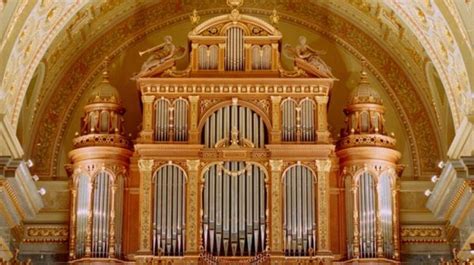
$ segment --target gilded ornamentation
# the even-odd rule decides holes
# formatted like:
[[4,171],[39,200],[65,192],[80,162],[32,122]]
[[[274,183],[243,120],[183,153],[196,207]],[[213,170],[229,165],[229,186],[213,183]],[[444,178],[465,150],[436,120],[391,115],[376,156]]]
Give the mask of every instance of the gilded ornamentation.
[[323,252],[330,252],[329,247],[329,222],[328,224],[329,216],[329,173],[332,164],[330,160],[316,160],[315,163],[318,170],[318,175],[317,204],[317,209],[319,214],[317,219],[318,221],[318,251]]
[[138,161],[138,165],[140,172],[140,250],[145,251],[150,251],[151,249],[150,242],[151,244],[150,233],[149,233],[151,226],[151,205],[151,177],[154,161],[150,160],[141,159]]
[[186,249],[188,253],[192,253],[197,254],[199,250],[200,242],[200,230],[199,223],[200,225],[199,217],[200,219],[199,204],[199,197],[200,187],[199,172],[200,160],[187,160],[188,174],[187,194],[186,229]]
[[[39,122],[44,126],[37,131],[43,136],[36,138],[35,146],[33,154],[34,158],[38,165],[37,172],[41,174],[47,174],[54,169],[55,166],[52,162],[52,157],[56,157],[58,152],[58,145],[53,144],[48,142],[51,137],[47,137],[46,135],[54,135],[54,132],[58,132],[57,128],[63,118],[58,116],[66,113],[66,117],[71,115],[72,106],[69,110],[64,109],[65,106],[61,104],[63,98],[79,98],[79,96],[72,96],[71,94],[84,89],[84,86],[81,90],[70,88],[64,90],[65,93],[55,93],[55,98],[58,94],[56,102],[50,104],[58,107],[46,117],[50,117],[48,122]],[[352,35],[345,35],[344,37],[347,42],[358,47],[367,47],[368,54],[374,54],[373,58],[380,60],[387,57],[379,52],[378,48],[365,39],[354,40],[350,39],[355,37]],[[420,172],[421,168],[417,167],[418,159],[417,145],[415,145],[414,130],[409,130],[409,134],[408,134],[411,144],[412,155],[415,167],[415,172]],[[389,83],[402,81],[403,74],[399,74],[399,69],[393,67],[393,64],[386,62],[381,63],[388,66],[386,73],[394,73],[393,78],[391,74],[388,79]],[[72,82],[78,83],[81,80],[86,80],[81,76],[86,73],[84,66],[94,64],[91,62],[84,62],[73,68],[76,73],[70,75],[70,76],[78,79]],[[422,123],[416,123],[417,132],[424,132],[432,136],[424,137],[422,139],[433,139],[434,137],[431,131],[426,129],[429,124],[429,118],[419,118]],[[411,96],[407,105],[408,107],[408,116],[422,117],[419,115],[426,115],[419,109],[411,108],[414,106],[421,106],[422,104],[412,102],[415,97]],[[392,97],[395,97],[394,92],[405,97],[405,95],[411,95],[411,86],[404,85],[400,87],[403,90],[395,89],[388,94]],[[433,156],[433,159],[428,160],[424,165],[429,166],[432,161],[437,161],[436,152],[432,152],[432,142],[426,144],[426,148],[431,148],[429,152],[423,152],[429,155],[424,157]],[[341,28],[341,23],[336,18],[333,25],[337,26],[334,32],[341,32],[341,30],[345,32],[354,32],[354,29]],[[419,145],[424,145],[425,140],[419,139],[415,142]],[[112,36],[105,38],[111,40],[118,40],[118,37]],[[74,83],[70,83],[69,85],[64,84],[59,87],[63,88],[69,87]],[[402,114],[402,119],[405,124],[409,125],[406,117],[404,118]],[[402,113],[405,113],[400,106],[396,105],[397,109]],[[292,21],[295,20],[293,17],[284,17]],[[400,99],[400,101],[404,106],[406,101]],[[313,22],[320,23],[319,17]],[[57,137],[59,142],[61,141],[61,137]],[[94,55],[94,58],[98,58],[98,55]],[[64,123],[61,127],[67,126]],[[88,57],[79,57],[83,59]],[[382,68],[385,74],[385,68]],[[51,84],[55,82],[47,82]],[[320,27],[325,29],[325,26]],[[311,12],[314,14],[318,12]]]
[[401,236],[404,237],[440,237],[443,235],[442,228],[438,227],[432,227],[428,226],[424,227],[425,226],[406,227],[402,226],[401,229]]
[[268,100],[266,99],[254,99],[252,100],[248,100],[262,110],[266,115],[269,115],[270,113],[270,104]]
[[23,238],[23,242],[34,243],[65,243],[68,241],[69,229],[67,225],[36,225],[34,226],[27,226],[25,230],[25,237]]

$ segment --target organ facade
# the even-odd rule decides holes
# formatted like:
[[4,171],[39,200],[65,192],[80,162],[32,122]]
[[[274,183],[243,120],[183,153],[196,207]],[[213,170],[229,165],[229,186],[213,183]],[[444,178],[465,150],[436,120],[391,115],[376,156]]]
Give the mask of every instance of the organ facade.
[[[370,86],[365,70],[361,71],[360,81],[345,109],[346,125],[337,141],[329,134],[327,111],[333,84],[338,80],[331,74],[331,68],[319,57],[322,53],[308,46],[304,37],[300,37],[298,46],[282,45],[282,35],[276,27],[258,18],[243,14],[235,6],[229,14],[215,17],[198,24],[196,13],[191,20],[198,25],[188,34],[188,44],[184,47],[176,46],[170,36],[164,42],[141,53],[148,56],[140,72],[134,76],[142,106],[142,127],[139,136],[132,142],[123,130],[123,110],[118,92],[108,81],[106,70],[103,82],[94,90],[85,109],[80,131],[74,140],[74,150],[70,152],[71,206],[69,259],[73,263],[117,263],[133,261],[139,264],[157,264],[163,262],[179,264],[296,264],[317,262],[330,263],[399,263],[398,178],[400,153],[395,150],[395,138],[386,133],[384,125],[384,109],[381,98]],[[283,55],[292,58],[294,65],[293,69],[285,69],[280,61]],[[177,69],[176,61],[189,55],[189,67]],[[276,13],[270,20],[277,23]]]

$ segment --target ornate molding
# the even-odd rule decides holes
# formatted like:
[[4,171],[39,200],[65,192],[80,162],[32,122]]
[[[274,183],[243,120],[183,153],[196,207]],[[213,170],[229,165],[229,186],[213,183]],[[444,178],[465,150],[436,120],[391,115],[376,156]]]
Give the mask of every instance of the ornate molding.
[[68,243],[69,229],[68,225],[27,225],[25,229],[24,235],[23,242],[28,243]]

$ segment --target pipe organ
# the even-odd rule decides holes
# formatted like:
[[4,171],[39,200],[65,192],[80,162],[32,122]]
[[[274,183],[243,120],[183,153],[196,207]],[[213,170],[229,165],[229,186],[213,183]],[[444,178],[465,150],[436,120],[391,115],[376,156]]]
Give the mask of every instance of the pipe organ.
[[[346,125],[341,132],[341,138],[334,145],[328,129],[327,112],[330,93],[335,79],[322,75],[313,62],[294,53],[294,69],[285,69],[280,62],[282,35],[276,28],[259,18],[248,16],[233,8],[231,14],[214,17],[196,26],[188,35],[190,51],[186,59],[174,53],[178,50],[168,37],[164,43],[148,50],[154,52],[136,77],[137,87],[141,96],[142,116],[141,130],[133,145],[123,130],[123,112],[118,91],[110,84],[105,71],[103,81],[92,91],[79,132],[74,140],[74,149],[69,154],[72,164],[68,167],[71,181],[70,259],[72,263],[121,263],[156,264],[161,262],[181,264],[241,264],[378,263],[399,263],[398,183],[400,153],[395,150],[395,139],[385,133],[384,110],[380,97],[370,86],[367,73],[362,70],[360,83],[355,89],[345,109]],[[183,70],[176,69],[176,60],[189,60],[189,67]],[[295,50],[307,49],[302,43]]]

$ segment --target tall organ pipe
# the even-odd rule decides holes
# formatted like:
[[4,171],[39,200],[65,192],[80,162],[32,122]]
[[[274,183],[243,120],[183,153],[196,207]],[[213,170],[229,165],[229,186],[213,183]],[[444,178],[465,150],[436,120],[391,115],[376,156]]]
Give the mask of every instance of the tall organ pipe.
[[210,166],[204,173],[204,199],[209,194],[204,202],[203,208],[204,246],[207,252],[213,255],[219,255],[236,256],[249,255],[253,256],[265,250],[265,241],[263,236],[266,230],[265,215],[266,208],[265,206],[266,196],[264,182],[265,175],[264,171],[254,164],[249,164],[242,161],[228,161]]
[[353,239],[354,235],[353,220],[354,208],[353,203],[354,203],[353,199],[352,182],[352,177],[350,176],[346,176],[345,179],[345,190],[346,224],[346,234],[347,248],[348,258],[352,258],[353,256]]
[[372,176],[367,172],[363,172],[359,179],[360,183],[359,190],[359,202],[360,224],[360,229],[361,233],[360,240],[360,253],[362,258],[366,258],[375,257],[375,245],[376,241],[375,236],[375,224],[376,226],[375,217],[375,200],[374,181]]
[[79,177],[77,190],[78,190],[77,202],[76,225],[76,257],[79,258],[83,257],[85,253],[86,238],[87,228],[87,224],[88,214],[90,210],[89,207],[89,195],[91,191],[89,189],[89,177],[86,175],[80,175]]
[[393,249],[392,242],[393,237],[392,234],[392,219],[393,215],[392,206],[392,192],[390,180],[390,176],[387,174],[385,174],[380,177],[378,190],[379,192],[378,196],[379,200],[379,208],[381,223],[383,243],[383,252],[385,257],[391,258]]
[[208,148],[213,148],[217,142],[225,138],[231,139],[231,135],[232,127],[236,127],[239,132],[239,137],[248,139],[253,143],[256,148],[263,148],[265,144],[266,130],[263,119],[250,109],[239,105],[233,106],[226,106],[218,110],[209,117],[208,118],[204,126],[203,141],[204,145]]
[[154,175],[153,228],[153,251],[154,255],[162,254],[168,256],[181,256],[184,252],[184,230],[185,226],[184,217],[184,196],[185,174],[182,169],[174,165],[167,165],[160,168]]
[[93,216],[92,243],[92,257],[108,257],[108,252],[109,232],[111,201],[111,193],[110,188],[111,182],[111,178],[110,174],[105,171],[100,171],[95,179],[93,192],[94,192]]
[[227,30],[226,50],[225,55],[225,70],[230,71],[243,71],[245,63],[244,46],[243,30],[238,27],[232,27]]
[[291,256],[305,256],[309,254],[309,248],[315,250],[316,242],[316,221],[314,205],[315,200],[313,191],[316,177],[312,171],[305,166],[300,165],[296,165],[288,168],[283,177],[284,189],[285,193],[284,200],[284,232],[285,236],[284,238],[285,254]]

